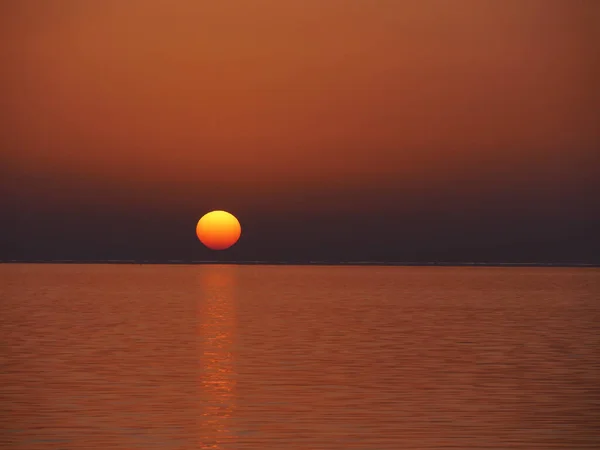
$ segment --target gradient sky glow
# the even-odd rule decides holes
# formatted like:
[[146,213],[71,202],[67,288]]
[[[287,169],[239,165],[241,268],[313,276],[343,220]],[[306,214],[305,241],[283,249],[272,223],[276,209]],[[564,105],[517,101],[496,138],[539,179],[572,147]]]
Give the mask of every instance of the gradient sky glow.
[[211,258],[198,247],[193,230],[198,217],[212,209],[225,209],[239,216],[245,233],[232,256],[241,259],[364,259],[597,260],[598,241],[590,237],[600,208],[591,193],[597,182],[600,141],[600,73],[599,69],[600,3],[594,0],[424,0],[418,1],[380,0],[224,1],[168,0],[23,0],[0,5],[0,44],[2,115],[0,142],[2,173],[3,238],[10,258]]

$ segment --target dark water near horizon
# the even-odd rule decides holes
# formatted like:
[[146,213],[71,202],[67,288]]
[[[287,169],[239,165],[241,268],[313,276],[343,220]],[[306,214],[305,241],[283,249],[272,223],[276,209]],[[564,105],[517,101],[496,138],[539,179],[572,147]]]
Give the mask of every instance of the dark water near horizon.
[[29,450],[46,449],[255,449],[301,450],[358,449],[600,449],[600,269],[553,268],[353,267],[302,266],[18,265],[0,264],[0,448]]

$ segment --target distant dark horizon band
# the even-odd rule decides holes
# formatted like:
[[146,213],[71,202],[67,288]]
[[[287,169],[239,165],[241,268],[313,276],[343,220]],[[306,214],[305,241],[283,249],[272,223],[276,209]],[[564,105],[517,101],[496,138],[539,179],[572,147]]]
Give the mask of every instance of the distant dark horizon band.
[[420,262],[350,261],[236,261],[203,260],[181,261],[173,260],[169,261],[135,260],[0,260],[0,264],[93,264],[136,265],[265,265],[288,266],[380,266],[403,267],[539,267],[574,268],[578,267],[585,268],[600,268],[600,264],[596,263],[574,262],[462,262]]

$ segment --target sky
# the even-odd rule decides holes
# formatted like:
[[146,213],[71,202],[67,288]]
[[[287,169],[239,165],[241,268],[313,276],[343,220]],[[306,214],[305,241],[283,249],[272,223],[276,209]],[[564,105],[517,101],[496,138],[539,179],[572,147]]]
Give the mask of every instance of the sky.
[[[600,262],[600,203],[592,192],[600,187],[600,4],[595,0],[370,0],[270,0],[205,2],[194,0],[23,0],[0,3],[0,159],[0,259],[138,259],[318,261]],[[196,221],[213,208],[235,213],[242,225],[242,238],[232,249],[217,255],[202,246],[195,236]]]

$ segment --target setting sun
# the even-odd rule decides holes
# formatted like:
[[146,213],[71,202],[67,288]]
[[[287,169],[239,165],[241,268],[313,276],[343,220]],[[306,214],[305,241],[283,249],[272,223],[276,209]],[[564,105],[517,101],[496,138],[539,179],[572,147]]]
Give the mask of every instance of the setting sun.
[[237,242],[241,234],[241,227],[237,218],[233,215],[225,211],[213,211],[204,215],[198,222],[196,228],[196,234],[200,241],[207,247],[213,250],[223,250],[229,248]]

